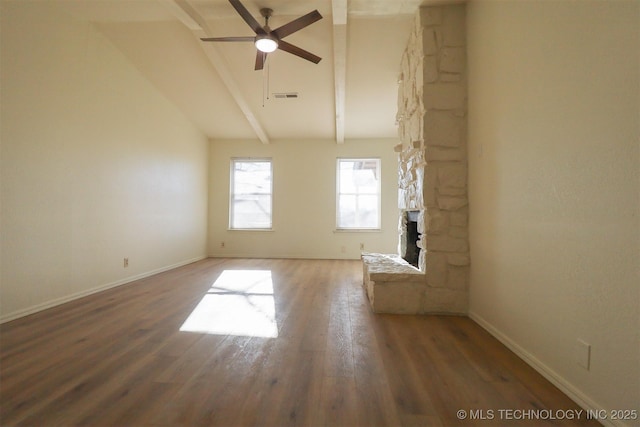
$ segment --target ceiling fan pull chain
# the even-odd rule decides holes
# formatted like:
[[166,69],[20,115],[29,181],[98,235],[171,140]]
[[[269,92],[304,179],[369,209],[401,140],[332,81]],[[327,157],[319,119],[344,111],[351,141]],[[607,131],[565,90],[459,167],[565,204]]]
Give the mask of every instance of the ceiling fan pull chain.
[[270,85],[270,68],[269,64],[265,64],[267,65],[262,70],[262,81],[263,85],[262,100],[262,106],[264,109],[265,105],[265,99],[268,100],[270,99],[269,95]]
[[268,62],[267,65],[267,71],[266,69],[267,77],[267,85],[266,96],[267,100],[269,100],[270,86],[270,66]]

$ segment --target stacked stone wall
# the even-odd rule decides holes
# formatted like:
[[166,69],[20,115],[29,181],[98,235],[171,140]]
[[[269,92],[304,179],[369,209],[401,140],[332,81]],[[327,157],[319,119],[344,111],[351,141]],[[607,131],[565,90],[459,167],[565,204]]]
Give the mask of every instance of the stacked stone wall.
[[421,248],[419,266],[425,274],[426,288],[425,305],[421,311],[454,312],[467,312],[469,265],[467,173],[467,103],[465,5],[460,4],[420,8],[402,60],[398,94],[398,108],[397,119],[401,143],[396,147],[399,157],[399,190],[398,201],[400,210],[420,210],[418,229],[422,236],[417,245]]

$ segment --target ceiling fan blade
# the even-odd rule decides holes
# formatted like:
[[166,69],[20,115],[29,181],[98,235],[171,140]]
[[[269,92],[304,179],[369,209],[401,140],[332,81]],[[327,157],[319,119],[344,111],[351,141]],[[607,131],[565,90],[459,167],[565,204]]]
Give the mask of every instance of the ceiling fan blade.
[[321,19],[322,19],[322,15],[316,10],[311,12],[288,23],[283,25],[276,29],[271,32],[277,36],[277,37],[281,39],[311,24]]
[[255,41],[255,37],[249,36],[245,37],[221,37],[201,38],[200,40],[208,42],[212,41],[215,42],[242,42],[251,41],[251,42]]
[[319,57],[307,51],[296,46],[286,42],[281,39],[278,44],[279,49],[300,57],[316,64],[320,62],[322,58]]
[[266,61],[267,55],[267,53],[259,50],[257,50],[255,66],[254,70],[262,70]]
[[256,34],[266,34],[266,32],[260,24],[249,12],[242,4],[239,0],[228,0],[231,4],[236,10],[247,24],[251,27]]

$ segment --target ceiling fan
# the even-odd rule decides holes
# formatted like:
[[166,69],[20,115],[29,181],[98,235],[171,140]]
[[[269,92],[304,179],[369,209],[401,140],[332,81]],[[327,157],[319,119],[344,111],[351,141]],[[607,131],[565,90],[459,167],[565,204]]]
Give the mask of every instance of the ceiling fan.
[[209,42],[240,42],[253,41],[257,49],[255,65],[255,70],[262,70],[268,54],[278,49],[282,50],[312,62],[316,64],[320,62],[321,58],[305,50],[284,41],[283,38],[306,27],[322,18],[321,14],[316,10],[296,19],[273,30],[269,28],[268,21],[272,14],[272,9],[266,8],[260,9],[260,13],[265,19],[265,25],[261,26],[258,22],[240,2],[239,0],[229,0],[230,3],[244,20],[252,29],[256,33],[255,37],[251,36],[241,37],[223,37],[201,38],[202,41]]

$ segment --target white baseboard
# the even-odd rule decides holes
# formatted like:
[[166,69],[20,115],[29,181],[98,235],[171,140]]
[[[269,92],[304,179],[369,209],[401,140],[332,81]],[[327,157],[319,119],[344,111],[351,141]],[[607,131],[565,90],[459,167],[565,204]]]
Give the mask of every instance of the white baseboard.
[[0,324],[4,323],[60,305],[71,301],[77,299],[138,280],[192,263],[207,258],[206,256],[200,256],[150,271],[131,276],[93,288],[68,295],[48,301],[20,310],[0,316]]
[[256,255],[248,255],[245,253],[209,253],[208,258],[222,258],[267,259],[279,259],[322,260],[360,260],[361,258],[359,253],[357,257],[345,256],[340,257],[334,256],[317,256],[293,254],[284,254],[272,255],[268,254]]
[[[605,411],[605,408],[598,404],[563,377],[538,359],[479,315],[473,312],[469,312],[468,316],[493,336],[544,377],[557,387],[583,409],[586,411]],[[606,419],[597,419],[603,426],[610,427],[631,427],[622,421]]]

